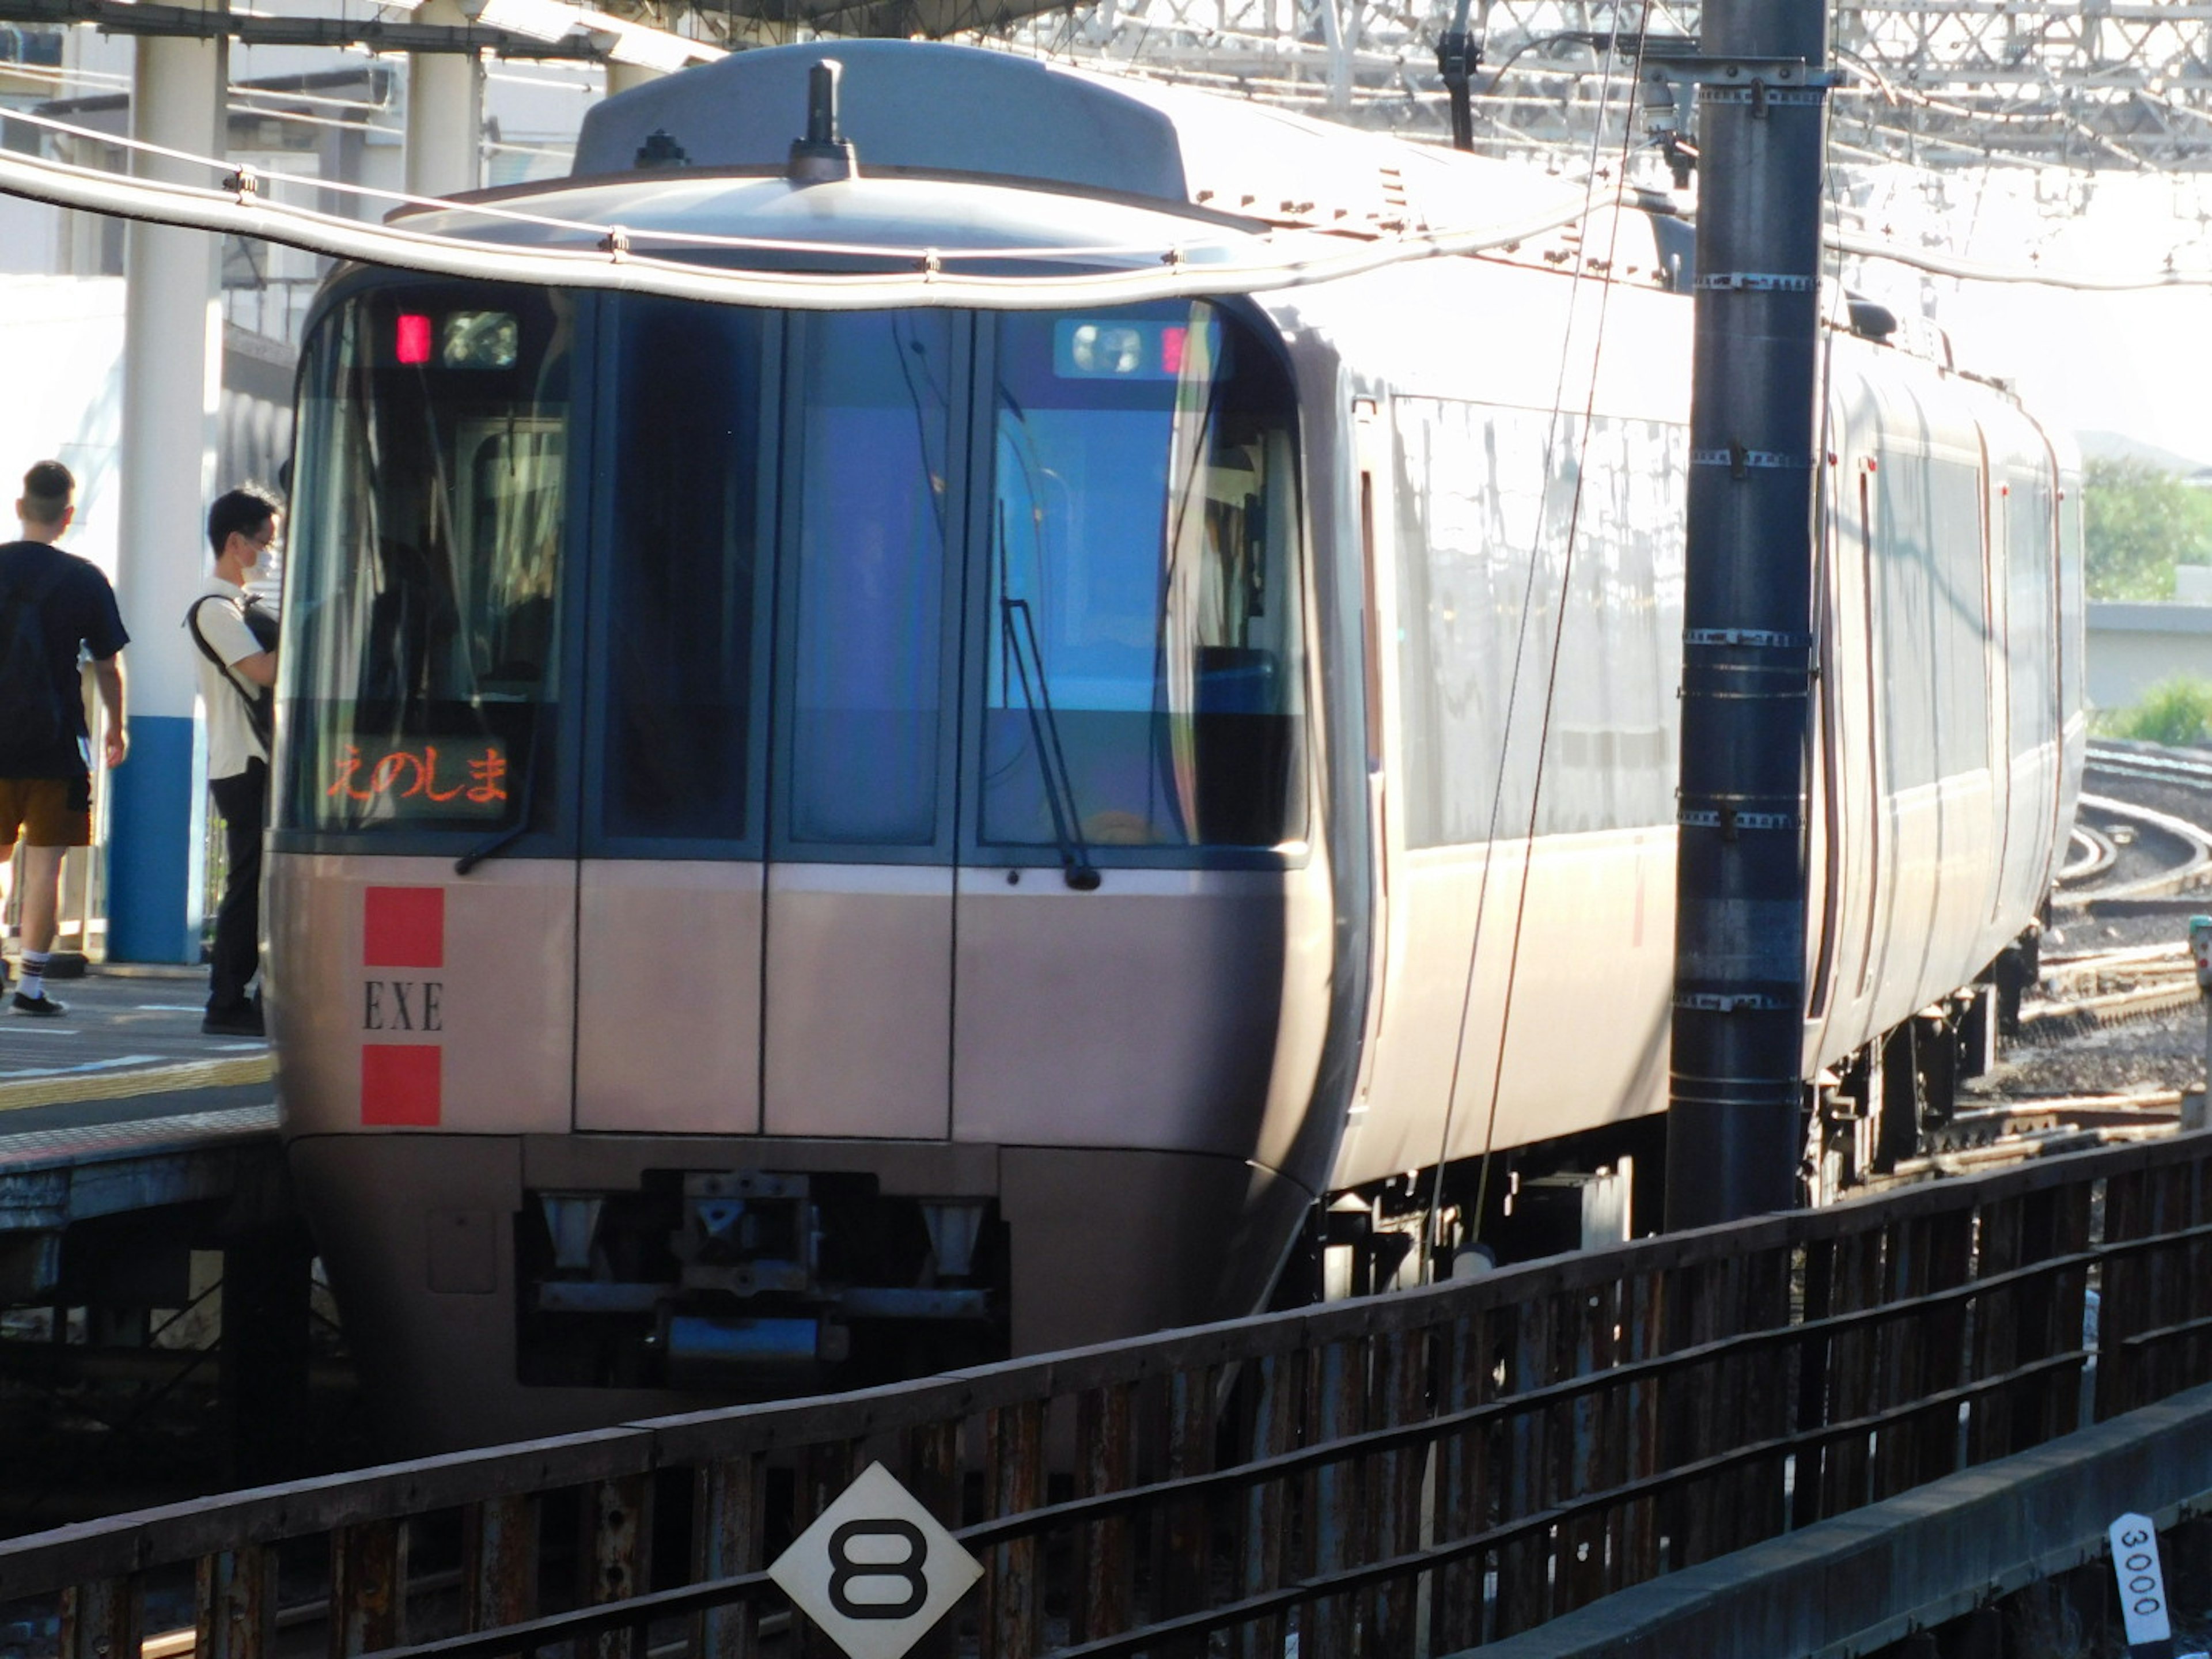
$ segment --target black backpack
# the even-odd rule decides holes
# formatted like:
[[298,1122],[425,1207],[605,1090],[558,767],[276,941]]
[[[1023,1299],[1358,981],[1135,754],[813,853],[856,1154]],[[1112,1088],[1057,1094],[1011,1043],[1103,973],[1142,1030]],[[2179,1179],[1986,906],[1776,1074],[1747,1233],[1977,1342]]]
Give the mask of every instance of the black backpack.
[[[252,687],[240,681],[204,638],[198,624],[202,606],[220,598],[216,595],[203,595],[187,610],[185,625],[198,647],[243,700],[249,726],[265,753],[272,750],[274,694],[272,688]],[[250,595],[240,607],[241,617],[263,651],[273,651],[277,646],[276,620]]]
[[75,741],[76,727],[61,702],[51,664],[41,607],[70,574],[65,565],[40,579],[0,584],[0,742],[11,750],[46,749]]

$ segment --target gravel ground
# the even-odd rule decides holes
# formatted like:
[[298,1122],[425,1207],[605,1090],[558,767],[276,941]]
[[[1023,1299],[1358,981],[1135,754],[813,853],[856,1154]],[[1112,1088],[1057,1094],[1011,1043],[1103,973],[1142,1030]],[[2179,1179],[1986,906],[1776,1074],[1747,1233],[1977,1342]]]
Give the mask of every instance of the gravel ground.
[[2170,1013],[2148,1016],[2123,1025],[2105,1027],[2047,1044],[2023,1042],[2006,1045],[1999,1065],[1991,1073],[1961,1085],[1961,1095],[1980,1103],[2073,1095],[2151,1093],[2164,1090],[2197,1091],[2203,1087],[2205,1021],[2202,1010],[2193,1007]]
[[[2206,1014],[2198,1004],[2042,1042],[2008,1042],[1995,1071],[1965,1085],[1961,1092],[1990,1102],[2037,1097],[2202,1089],[2204,1084]],[[2188,919],[2185,914],[2101,917],[2061,907],[2043,937],[2047,957],[2159,945],[2185,945]],[[2212,827],[2212,799],[2203,792],[2091,770],[2086,791]],[[2110,879],[2121,882],[2171,866],[2174,854],[2171,841],[2146,833],[2122,848]],[[2103,830],[2115,823],[2085,807],[2081,820]],[[2203,896],[2203,909],[2212,914],[2212,890]]]

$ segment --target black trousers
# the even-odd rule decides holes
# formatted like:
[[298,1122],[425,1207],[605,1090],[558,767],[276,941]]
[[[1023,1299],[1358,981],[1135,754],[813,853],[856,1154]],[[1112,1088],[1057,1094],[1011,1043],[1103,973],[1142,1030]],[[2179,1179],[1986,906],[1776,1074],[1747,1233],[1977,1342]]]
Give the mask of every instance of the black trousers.
[[210,781],[210,793],[224,823],[228,871],[224,891],[217,912],[207,1008],[210,1014],[233,1013],[250,1005],[248,988],[258,968],[258,906],[264,839],[268,819],[268,767],[257,757],[240,775]]

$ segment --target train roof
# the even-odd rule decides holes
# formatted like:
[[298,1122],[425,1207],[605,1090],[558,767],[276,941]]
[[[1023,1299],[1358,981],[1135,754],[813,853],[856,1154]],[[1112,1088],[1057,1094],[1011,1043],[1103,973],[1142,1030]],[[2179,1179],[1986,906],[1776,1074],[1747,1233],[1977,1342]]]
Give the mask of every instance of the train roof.
[[846,40],[748,51],[678,73],[599,103],[585,117],[572,178],[635,174],[642,167],[782,170],[806,120],[808,71],[826,58],[842,64],[842,125],[864,177],[871,169],[1005,179],[1283,223],[1368,234],[1475,224],[1525,211],[1559,193],[1559,185],[1521,167],[1318,121],[1248,100],[1086,71],[999,52],[906,40]]
[[604,227],[620,226],[636,254],[731,267],[825,270],[912,270],[913,250],[933,249],[946,255],[988,249],[1002,257],[961,269],[1036,274],[1158,266],[1163,249],[1179,246],[1192,265],[1235,256],[1260,227],[1217,216],[1176,215],[1154,204],[1066,195],[1007,181],[867,176],[801,186],[778,172],[671,172],[556,181],[480,192],[394,216],[411,229],[521,247],[603,246]]

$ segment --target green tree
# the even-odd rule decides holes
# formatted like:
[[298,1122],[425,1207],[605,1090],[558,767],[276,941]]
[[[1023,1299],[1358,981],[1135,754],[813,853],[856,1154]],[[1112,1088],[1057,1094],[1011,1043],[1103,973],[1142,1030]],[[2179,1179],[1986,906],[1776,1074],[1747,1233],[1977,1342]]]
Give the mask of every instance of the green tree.
[[2173,745],[2199,744],[2212,737],[2212,682],[2184,676],[2152,686],[2135,705],[2109,713],[2101,719],[2098,730],[2112,737]]
[[2212,493],[2191,487],[2173,474],[2142,461],[2097,459],[2087,462],[2084,477],[2084,529],[2087,597],[2101,600],[2163,600],[2173,597],[2173,567],[2178,563],[2212,563]]

